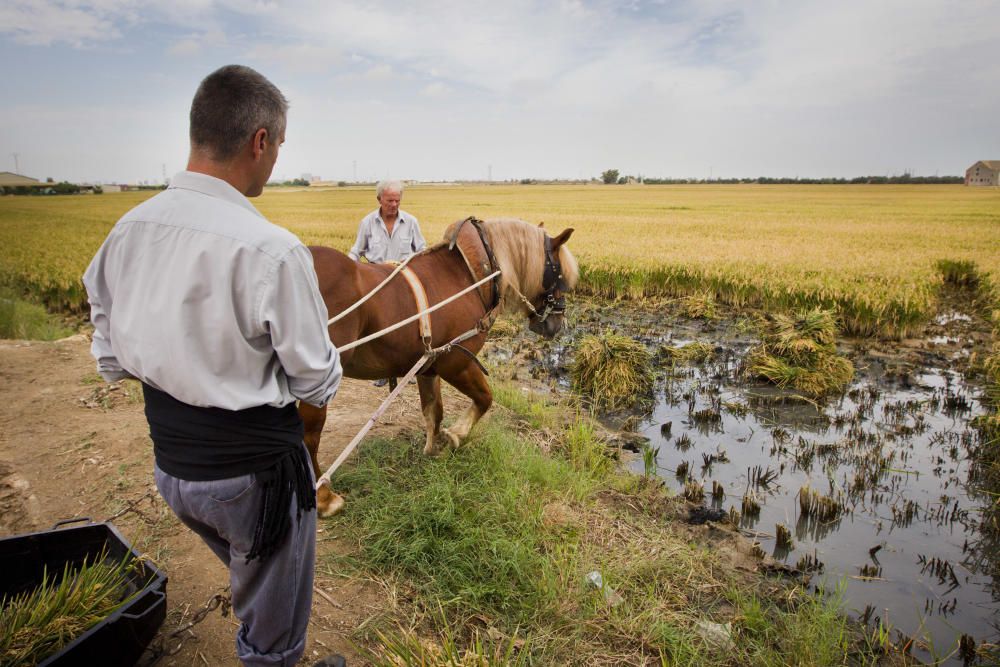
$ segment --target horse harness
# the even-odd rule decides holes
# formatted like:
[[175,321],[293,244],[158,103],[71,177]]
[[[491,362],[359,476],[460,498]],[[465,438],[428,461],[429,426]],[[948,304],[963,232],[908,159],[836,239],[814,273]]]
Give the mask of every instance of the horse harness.
[[[447,241],[449,250],[457,248],[475,283],[500,269],[495,255],[483,228],[483,221],[471,216],[456,223]],[[536,308],[529,300],[522,296],[531,311],[530,318],[542,324],[550,315],[562,315],[565,311],[565,285],[561,264],[552,251],[552,238],[545,234],[545,261],[540,308]],[[475,327],[461,336],[449,346],[463,352],[476,362],[487,376],[488,371],[471,351],[460,344],[464,340],[489,330],[500,313],[501,291],[501,275],[497,276],[477,290],[484,306],[484,314],[477,322]],[[418,312],[426,310],[428,306],[426,291],[416,274],[408,267],[404,266],[401,271],[413,294]],[[425,313],[419,320],[420,335],[426,351],[430,352],[432,348],[432,332],[429,314]]]
[[[482,227],[483,221],[471,216],[455,224],[448,245],[449,251],[457,247],[470,272],[474,282],[499,270],[493,250]],[[483,317],[477,322],[477,329],[482,332],[488,331],[499,314],[500,298],[500,284],[501,276],[497,275],[488,285],[484,285],[478,290],[485,310]],[[470,233],[474,228],[476,235]]]
[[552,238],[546,234],[545,239],[545,268],[543,276],[542,312],[534,312],[533,317],[537,318],[539,323],[543,322],[552,314],[561,315],[565,313],[566,307],[565,294],[566,286],[562,271],[561,263],[553,256],[552,245]]

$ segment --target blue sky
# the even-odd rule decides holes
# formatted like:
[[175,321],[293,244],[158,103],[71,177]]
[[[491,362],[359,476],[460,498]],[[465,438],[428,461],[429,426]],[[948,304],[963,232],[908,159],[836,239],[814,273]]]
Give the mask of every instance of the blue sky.
[[0,170],[15,170],[33,177],[111,182],[158,181],[185,166],[187,152],[187,111],[199,79],[222,64],[241,63],[258,69],[282,89],[291,102],[287,141],[274,176],[292,178],[307,172],[336,180],[395,178],[424,180],[594,177],[607,168],[653,177],[851,176],[869,174],[959,174],[976,159],[1000,159],[1000,2],[828,1],[585,2],[573,0],[442,3],[291,1],[4,0],[0,8],[0,55],[6,64],[0,120]]

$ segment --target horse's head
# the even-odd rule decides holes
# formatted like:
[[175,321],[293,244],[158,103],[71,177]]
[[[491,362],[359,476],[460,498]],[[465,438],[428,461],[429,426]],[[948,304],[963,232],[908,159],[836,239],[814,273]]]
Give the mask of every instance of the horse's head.
[[527,312],[529,319],[529,330],[550,340],[563,328],[565,312],[565,293],[574,288],[578,278],[578,268],[575,259],[565,244],[573,232],[573,228],[568,228],[553,238],[543,232],[544,242],[544,270],[541,282],[541,290],[531,301],[531,310]]
[[575,288],[579,275],[578,263],[565,244],[574,231],[571,227],[550,238],[541,226],[535,226],[525,221],[511,218],[485,220],[482,224],[482,229],[489,241],[497,263],[502,272],[501,279],[502,290],[501,303],[505,311],[525,315],[529,320],[529,330],[546,338],[552,338],[563,328],[565,308],[565,294]]

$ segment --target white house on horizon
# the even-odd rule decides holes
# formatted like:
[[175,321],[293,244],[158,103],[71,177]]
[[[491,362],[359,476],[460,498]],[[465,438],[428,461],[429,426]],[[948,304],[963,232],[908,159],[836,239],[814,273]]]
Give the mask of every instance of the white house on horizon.
[[965,181],[965,186],[1000,186],[1000,160],[988,160],[986,161],[978,161],[966,170]]

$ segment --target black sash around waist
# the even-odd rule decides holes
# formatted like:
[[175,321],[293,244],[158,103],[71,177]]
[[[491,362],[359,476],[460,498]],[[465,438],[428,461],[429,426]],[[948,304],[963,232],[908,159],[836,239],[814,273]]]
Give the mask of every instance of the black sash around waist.
[[264,561],[281,545],[290,525],[289,508],[293,493],[297,496],[298,516],[316,507],[312,473],[303,444],[303,425],[294,402],[281,408],[265,405],[235,411],[212,407],[198,407],[181,402],[168,394],[143,383],[145,408],[157,466],[169,475],[188,481],[207,481],[230,478],[253,473],[264,491],[256,525],[253,545],[247,556],[247,563],[257,557]]

